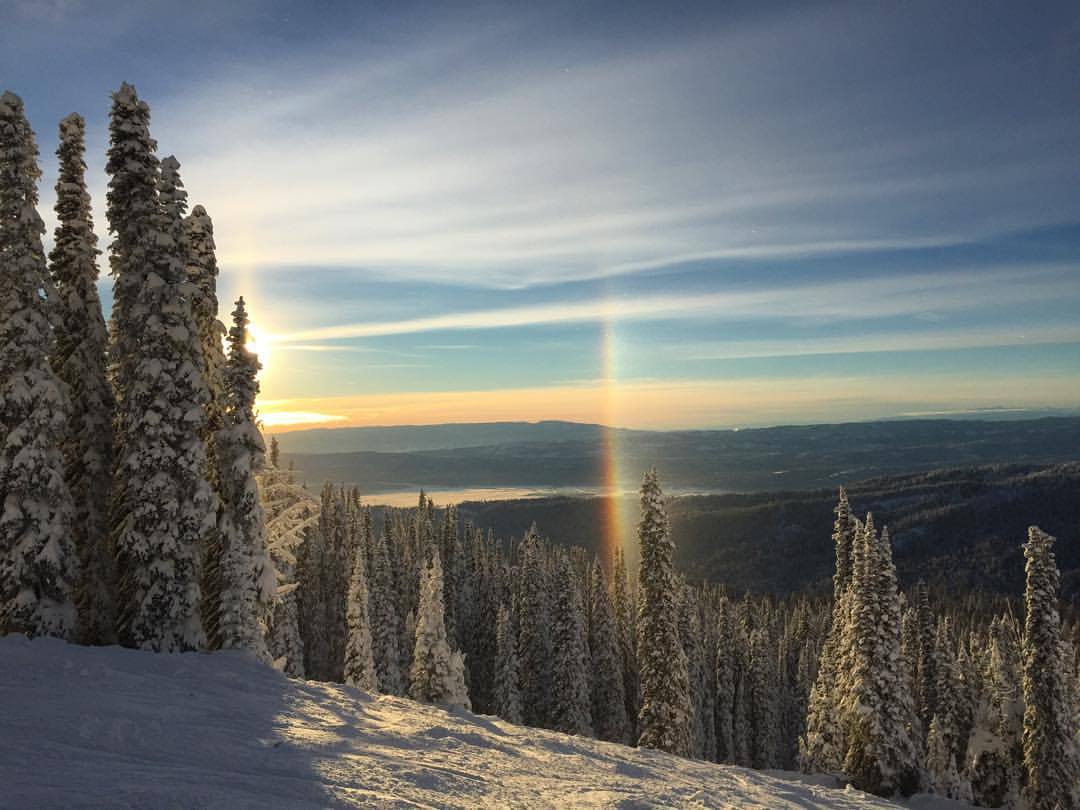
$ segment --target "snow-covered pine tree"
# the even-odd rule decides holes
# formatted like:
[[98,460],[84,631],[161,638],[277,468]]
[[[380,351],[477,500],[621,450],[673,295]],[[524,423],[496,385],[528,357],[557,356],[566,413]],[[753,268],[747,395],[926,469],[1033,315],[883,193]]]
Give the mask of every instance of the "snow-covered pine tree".
[[1032,810],[1070,809],[1080,806],[1080,763],[1066,677],[1058,607],[1058,595],[1060,575],[1052,549],[1055,538],[1031,525],[1024,549],[1026,563],[1025,622],[1023,641],[1023,687],[1025,707],[1023,726],[1023,748],[1027,779],[1025,797]]
[[[159,166],[156,154],[157,145],[149,133],[150,113],[148,105],[139,99],[134,87],[125,83],[112,96],[110,119],[110,141],[106,171],[110,176],[107,198],[107,216],[114,238],[110,246],[110,271],[114,280],[112,310],[112,343],[110,354],[118,403],[117,421],[122,421],[124,414],[123,398],[133,385],[134,368],[138,362],[142,338],[141,329],[134,320],[136,305],[151,265],[152,251],[156,249],[158,218],[157,182]],[[121,424],[116,434],[117,441],[123,441],[126,432]]]
[[1023,761],[1021,739],[1023,704],[1019,680],[1019,652],[1015,642],[1015,627],[1008,617],[995,617],[991,624],[983,671],[981,700],[967,748],[968,772],[973,799],[978,805],[987,807],[1014,806],[1018,803]]
[[69,405],[64,387],[48,361],[54,344],[43,292],[51,289],[41,237],[45,227],[37,211],[38,151],[20,97],[6,91],[0,98],[0,494],[4,503],[0,515],[0,632],[72,638],[76,629],[75,591],[78,574],[78,552],[72,538],[73,500],[64,478],[63,448]]
[[776,767],[776,751],[779,745],[778,710],[776,699],[779,691],[775,676],[774,651],[764,627],[758,627],[751,631],[749,642],[749,666],[747,674],[751,732],[751,760],[753,768],[762,769]]
[[592,605],[590,613],[589,649],[591,657],[592,717],[596,735],[599,739],[626,744],[631,742],[629,725],[627,721],[622,658],[619,648],[614,610],[606,578],[598,559],[594,559],[592,570]]
[[629,582],[624,551],[618,547],[615,556],[613,594],[613,606],[616,619],[617,638],[621,659],[629,738],[632,742],[637,739],[636,727],[639,708],[639,689],[636,650],[636,608],[634,596]]
[[374,658],[378,676],[379,690],[386,694],[403,695],[405,690],[400,665],[400,654],[398,646],[399,620],[387,539],[385,533],[380,533],[375,543],[374,556],[374,567],[370,578],[372,611],[371,628]]
[[835,556],[834,586],[831,624],[820,657],[817,674],[809,697],[806,731],[799,743],[800,766],[804,772],[838,773],[842,769],[846,746],[845,731],[840,709],[847,673],[841,663],[845,653],[844,640],[849,633],[848,619],[850,615],[851,587],[854,574],[855,541],[858,537],[845,490],[841,488],[835,514],[833,537]]
[[297,587],[300,629],[304,644],[304,668],[306,677],[315,680],[330,680],[329,629],[327,620],[329,593],[328,583],[323,574],[330,566],[328,560],[336,513],[333,500],[334,494],[332,485],[328,482],[323,487],[320,494],[317,525],[304,530],[304,539],[297,549]]
[[957,799],[961,798],[961,779],[957,768],[956,757],[949,744],[941,732],[936,714],[931,720],[927,743],[927,768],[933,789],[936,794],[949,798]]
[[638,530],[640,545],[640,583],[641,595],[638,619],[638,659],[641,687],[641,704],[638,726],[640,735],[638,745],[688,757],[691,752],[690,724],[691,702],[687,661],[678,636],[678,614],[679,584],[674,569],[674,548],[657,473],[653,468],[645,475],[641,490],[641,518]]
[[933,658],[936,677],[933,689],[935,697],[935,713],[937,732],[949,752],[956,758],[960,750],[960,740],[961,734],[958,721],[958,708],[959,676],[957,671],[955,649],[955,641],[952,630],[952,623],[948,617],[943,617],[937,625]]
[[364,554],[356,553],[354,559],[347,599],[347,637],[345,649],[344,674],[344,683],[372,692],[378,691],[378,675],[373,654],[372,630],[369,612],[369,595]]
[[277,575],[277,588],[267,630],[267,646],[274,665],[292,677],[305,678],[303,642],[300,626],[300,600],[298,576],[300,549],[307,532],[318,523],[319,504],[305,488],[296,484],[290,471],[282,469],[276,437],[271,437],[270,463],[265,467],[259,481],[266,529],[267,549]]
[[496,630],[497,648],[495,671],[494,697],[496,714],[509,722],[518,724],[522,723],[522,710],[519,686],[519,665],[517,653],[516,635],[511,614],[506,605],[500,605],[497,616],[497,626]]
[[[680,642],[686,657],[691,701],[691,755],[695,758],[704,758],[706,746],[706,714],[705,707],[707,696],[705,685],[705,661],[704,648],[695,590],[680,579],[679,614],[679,622],[678,627]],[[712,725],[712,712],[710,712],[708,725]]]
[[737,625],[736,637],[735,664],[735,685],[733,701],[733,763],[741,767],[752,767],[753,733],[751,714],[752,701],[750,688],[748,638],[745,626]]
[[737,671],[736,657],[737,653],[737,645],[734,610],[728,599],[724,597],[720,601],[717,620],[718,628],[718,639],[715,662],[717,762],[735,764],[735,710]]
[[860,789],[886,796],[899,792],[908,795],[918,789],[919,780],[915,745],[911,737],[910,724],[914,718],[914,709],[900,673],[900,609],[895,574],[887,532],[879,539],[874,528],[872,516],[868,514],[861,537],[857,537],[853,556],[852,605],[853,670],[850,689],[842,705],[848,720],[848,746],[844,763],[844,771]]
[[423,571],[420,589],[420,598],[415,631],[415,644],[410,675],[409,696],[417,701],[453,707],[470,708],[464,677],[464,662],[460,652],[452,651],[448,643],[444,618],[443,573],[438,550],[432,547],[430,564]]
[[938,710],[935,684],[937,678],[935,653],[936,623],[929,604],[928,589],[925,582],[920,581],[916,588],[915,608],[917,615],[919,643],[916,671],[916,702],[924,728],[928,729],[931,718]]
[[212,442],[223,425],[223,414],[227,407],[226,376],[225,368],[227,362],[222,345],[227,338],[226,326],[218,319],[218,301],[216,287],[218,268],[212,220],[202,205],[196,205],[184,221],[188,249],[186,271],[190,286],[192,314],[196,323],[201,354],[201,367],[207,392],[206,413],[204,435],[210,456],[210,476],[213,483],[217,483],[218,465],[213,457],[216,448]]
[[520,668],[521,696],[524,722],[531,726],[546,727],[551,721],[552,664],[551,635],[552,612],[550,604],[544,550],[534,524],[522,540],[519,549],[520,566],[517,599],[518,649]]
[[65,478],[72,496],[74,513],[71,530],[81,567],[77,589],[78,639],[84,644],[109,644],[115,640],[116,608],[116,559],[109,544],[108,503],[111,489],[114,397],[106,375],[107,332],[98,291],[97,241],[93,229],[90,200],[85,183],[85,121],[76,113],[60,121],[58,154],[59,164],[55,209],[58,223],[49,262],[56,295],[53,305],[55,316],[55,345],[50,365],[65,384],[72,404],[64,442]]
[[584,612],[579,590],[576,586],[574,570],[568,554],[562,549],[558,550],[554,581],[555,586],[551,640],[553,651],[551,710],[550,722],[553,729],[564,733],[592,737],[591,701],[588,677],[588,653],[584,644]]
[[200,370],[199,347],[187,289],[183,219],[185,200],[175,158],[168,158],[160,164],[160,182],[155,192],[159,171],[148,129],[149,112],[130,86],[124,85],[114,96],[108,168],[112,174],[109,195],[110,227],[118,234],[113,246],[115,290],[118,420],[113,530],[120,571],[119,639],[127,645],[160,651],[196,650],[206,645],[200,614],[200,552],[207,532],[214,529],[215,498],[206,479],[206,455],[201,433],[206,394]]
[[469,668],[469,690],[474,712],[482,713],[497,713],[494,693],[497,647],[497,624],[490,621],[490,616],[497,616],[500,605],[509,602],[509,597],[502,595],[502,562],[494,540],[487,542],[479,529],[471,528],[466,533],[469,543],[466,550],[470,560],[467,587],[464,593],[471,594],[472,604],[463,605],[459,615],[469,616],[465,634],[466,645],[464,651]]
[[258,359],[247,347],[249,321],[243,297],[237,300],[229,336],[229,354],[224,376],[226,397],[216,444],[220,505],[217,530],[221,553],[218,563],[220,590],[216,607],[214,646],[225,649],[244,649],[263,659],[268,658],[264,627],[276,589],[276,575],[267,551],[263,512],[256,479],[264,464],[264,442],[256,424],[255,401],[259,388],[257,376],[260,365]]

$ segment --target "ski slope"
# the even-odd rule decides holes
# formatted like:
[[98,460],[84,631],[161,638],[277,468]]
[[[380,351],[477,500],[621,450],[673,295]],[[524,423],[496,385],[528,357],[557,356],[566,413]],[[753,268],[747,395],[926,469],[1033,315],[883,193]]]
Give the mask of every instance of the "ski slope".
[[371,697],[351,687],[291,680],[237,653],[159,655],[116,648],[84,648],[50,639],[0,638],[0,808],[304,808],[327,807],[432,808],[738,808],[896,807],[860,793],[789,781],[755,771],[686,760],[658,753],[514,726],[492,718],[444,710],[393,697]]

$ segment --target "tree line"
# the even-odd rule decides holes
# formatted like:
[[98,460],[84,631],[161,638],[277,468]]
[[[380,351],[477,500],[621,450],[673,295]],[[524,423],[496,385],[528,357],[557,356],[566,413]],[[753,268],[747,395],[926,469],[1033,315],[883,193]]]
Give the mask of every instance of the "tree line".
[[113,238],[108,253],[114,293],[108,329],[97,290],[99,255],[85,179],[85,120],[75,113],[60,121],[54,246],[46,257],[38,208],[39,152],[20,97],[8,91],[0,97],[0,499],[0,633],[55,636],[90,644],[116,644],[159,651],[235,648],[266,656],[263,624],[274,595],[274,572],[266,551],[261,502],[255,476],[263,464],[264,446],[255,415],[259,361],[247,348],[248,315],[243,297],[236,302],[229,331],[218,319],[217,270],[212,222],[201,205],[189,212],[176,158],[159,158],[149,127],[149,108],[126,83],[113,95],[109,121],[107,218]]
[[[875,528],[872,515],[857,519],[843,491],[835,510],[833,600],[803,596],[734,598],[717,585],[687,583],[673,566],[674,547],[659,482],[651,472],[642,486],[639,572],[629,572],[621,551],[608,560],[548,541],[533,527],[521,538],[501,539],[459,519],[455,506],[439,509],[422,492],[416,508],[374,510],[363,503],[357,491],[325,485],[316,499],[282,469],[273,439],[270,464],[264,476],[270,545],[288,595],[274,615],[270,646],[278,665],[294,676],[342,682],[495,715],[514,722],[730,764],[831,774],[862,789],[888,796],[926,790],[988,806],[1073,807],[1075,802],[1080,684],[1075,623],[1063,628],[1057,609],[1057,570],[1049,536],[1033,527],[1024,548],[1028,582],[1021,621],[1010,601],[970,597],[934,604],[924,583],[905,594],[897,586],[888,530]],[[438,579],[438,656],[423,639],[434,608],[422,596],[432,578]],[[416,692],[413,677],[436,669],[447,678],[441,692]]]

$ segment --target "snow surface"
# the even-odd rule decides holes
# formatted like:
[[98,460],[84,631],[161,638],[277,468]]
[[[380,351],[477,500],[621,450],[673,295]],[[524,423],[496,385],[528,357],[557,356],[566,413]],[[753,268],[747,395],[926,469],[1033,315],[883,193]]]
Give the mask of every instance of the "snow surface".
[[291,680],[240,652],[159,654],[122,649],[78,647],[54,640],[0,637],[0,807],[299,808],[324,807],[448,808],[738,808],[896,807],[866,794],[785,779],[755,771],[676,758],[664,754],[520,727],[463,711],[447,711],[398,698],[370,696],[352,687]]

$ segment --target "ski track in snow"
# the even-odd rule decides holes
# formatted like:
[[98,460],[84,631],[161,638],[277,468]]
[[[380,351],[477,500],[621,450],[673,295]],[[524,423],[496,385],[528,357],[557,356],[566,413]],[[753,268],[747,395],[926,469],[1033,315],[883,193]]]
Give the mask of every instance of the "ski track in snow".
[[123,649],[78,647],[54,640],[0,637],[0,808],[305,808],[328,807],[428,808],[787,808],[861,808],[897,806],[861,793],[789,778],[511,725],[494,718],[432,707],[393,697],[373,697],[347,686],[291,680],[238,653],[165,655]]

